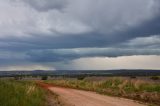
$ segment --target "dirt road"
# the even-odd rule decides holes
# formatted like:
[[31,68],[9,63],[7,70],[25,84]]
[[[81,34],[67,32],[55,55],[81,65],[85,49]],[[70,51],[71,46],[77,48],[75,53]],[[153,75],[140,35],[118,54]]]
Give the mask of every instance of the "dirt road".
[[112,97],[98,94],[94,92],[85,91],[73,89],[67,88],[56,87],[49,85],[44,85],[43,83],[43,86],[48,87],[46,88],[53,92],[59,95],[59,96],[62,101],[70,106],[147,106],[142,104],[137,103],[134,101],[126,99],[116,97]]

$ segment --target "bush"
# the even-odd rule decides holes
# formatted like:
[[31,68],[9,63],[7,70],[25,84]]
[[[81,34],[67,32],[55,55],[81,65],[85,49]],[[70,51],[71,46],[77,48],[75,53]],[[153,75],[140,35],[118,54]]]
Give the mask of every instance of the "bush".
[[135,76],[130,76],[131,79],[135,79],[137,77]]
[[48,78],[48,76],[42,76],[41,80],[47,80]]
[[160,78],[157,76],[153,76],[149,79],[155,80],[159,80]]
[[14,79],[17,80],[22,80],[22,76],[15,76]]
[[78,80],[82,80],[86,77],[84,76],[78,76],[77,78]]

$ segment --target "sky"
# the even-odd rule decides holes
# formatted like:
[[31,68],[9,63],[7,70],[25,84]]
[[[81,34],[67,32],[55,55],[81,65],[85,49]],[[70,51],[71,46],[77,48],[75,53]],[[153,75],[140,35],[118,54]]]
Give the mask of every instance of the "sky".
[[0,0],[0,70],[72,70],[97,70],[120,69],[160,69],[160,0]]

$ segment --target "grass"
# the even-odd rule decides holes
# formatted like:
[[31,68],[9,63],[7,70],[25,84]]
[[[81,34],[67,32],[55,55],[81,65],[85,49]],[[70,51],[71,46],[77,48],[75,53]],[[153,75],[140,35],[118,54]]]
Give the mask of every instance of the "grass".
[[149,82],[141,80],[133,79],[129,79],[115,78],[111,78],[111,79],[99,81],[80,80],[73,79],[69,79],[53,80],[49,80],[45,82],[50,83],[59,86],[68,87],[77,89],[81,89],[85,90],[94,91],[96,92],[105,94],[110,95],[124,97],[133,99],[145,102],[147,102],[155,104],[159,106],[160,104],[160,83]]
[[45,93],[41,88],[37,87],[35,83],[31,82],[23,81],[7,80],[0,80],[0,106],[44,106],[45,102]]

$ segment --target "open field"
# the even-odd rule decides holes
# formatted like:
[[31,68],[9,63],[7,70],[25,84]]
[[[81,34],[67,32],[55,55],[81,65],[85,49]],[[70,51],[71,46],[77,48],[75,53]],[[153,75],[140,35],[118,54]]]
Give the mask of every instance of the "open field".
[[[105,104],[109,104],[106,106],[117,106],[116,102],[118,101],[119,105],[118,106],[122,105],[123,106],[129,106],[126,104],[132,104],[132,106],[143,106],[147,105],[152,106],[159,106],[160,104],[160,81],[159,77],[155,76],[151,77],[99,77],[80,77],[74,78],[58,77],[52,77],[42,76],[40,77],[29,77],[14,79],[16,78],[1,78],[0,81],[0,106],[71,106],[73,105],[68,105],[68,103],[75,104],[75,106],[81,106],[79,103],[86,106],[105,106]],[[136,101],[129,100],[128,99],[128,98],[135,100]],[[140,103],[140,104],[136,102],[137,101],[142,103]],[[100,94],[98,94],[94,93],[96,92]],[[126,100],[122,98],[127,98]],[[80,101],[84,101],[85,102],[80,102]],[[74,88],[74,89],[70,89],[70,88]],[[94,92],[90,92],[90,91],[94,91]],[[95,105],[93,105],[93,101]],[[100,105],[97,104],[102,104]]]
[[44,94],[45,92],[41,89],[36,86],[35,83],[22,81],[6,80],[0,80],[0,106],[44,106],[45,104],[45,94]]
[[16,80],[8,78],[3,78],[5,79],[0,79],[0,106],[62,106],[63,104],[59,102],[58,95],[56,95],[55,93],[48,91],[50,90],[45,89],[38,85],[37,84],[36,82],[32,80],[28,81],[24,80]]
[[58,86],[72,88],[85,90],[99,92],[97,93],[105,94],[113,96],[117,96],[121,97],[128,98],[140,101],[149,103],[154,104],[158,106],[160,105],[160,83],[156,81],[152,81],[136,79],[130,79],[118,77],[110,77],[110,78],[103,80],[96,80],[96,81],[92,79],[85,79],[81,80],[73,79],[62,79],[52,80],[44,81],[50,84],[52,84]]
[[0,79],[0,106],[61,106],[56,102],[58,102],[56,96],[54,94],[47,91],[43,89],[38,86],[37,85],[34,81],[22,81],[14,80]]

